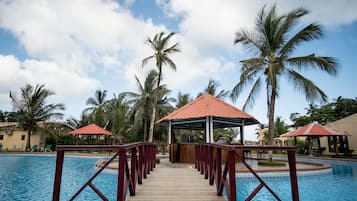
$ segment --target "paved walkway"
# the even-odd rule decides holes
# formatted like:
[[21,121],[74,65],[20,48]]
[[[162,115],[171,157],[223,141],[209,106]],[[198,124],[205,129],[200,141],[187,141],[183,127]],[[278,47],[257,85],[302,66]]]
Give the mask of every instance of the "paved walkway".
[[148,175],[147,179],[143,179],[143,184],[137,186],[136,195],[131,197],[127,197],[127,201],[203,201],[201,200],[210,201],[226,201],[225,197],[216,195],[216,190],[215,186],[210,186],[207,179],[206,181],[203,176],[191,165],[183,164],[169,164],[166,159],[161,159],[161,163]]

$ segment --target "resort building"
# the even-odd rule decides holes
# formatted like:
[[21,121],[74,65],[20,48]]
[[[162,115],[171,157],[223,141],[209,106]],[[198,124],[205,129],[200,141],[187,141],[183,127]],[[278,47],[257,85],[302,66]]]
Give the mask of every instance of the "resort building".
[[[352,136],[347,136],[348,142],[349,143],[341,143],[337,144],[338,148],[341,149],[346,149],[346,148],[351,151],[349,152],[353,154],[357,153],[357,113],[351,115],[336,121],[330,123],[326,125],[328,127],[332,129],[333,129],[346,132]],[[332,140],[326,137],[322,138],[321,139],[321,147],[327,147],[326,152],[329,153],[335,153],[335,150],[333,149],[333,145],[331,142]],[[346,144],[344,145],[349,147],[340,147],[340,144]],[[337,140],[339,141],[343,140],[342,138]]]
[[[27,136],[27,131],[19,127],[17,122],[0,122],[0,144],[1,150],[10,151],[25,151],[27,140],[28,134]],[[35,151],[44,150],[46,143],[46,136],[47,138],[46,132],[50,132],[58,136],[63,134],[67,134],[71,129],[67,124],[59,122],[38,122],[38,126],[44,129],[39,129],[30,136],[30,141],[31,145],[36,149]]]

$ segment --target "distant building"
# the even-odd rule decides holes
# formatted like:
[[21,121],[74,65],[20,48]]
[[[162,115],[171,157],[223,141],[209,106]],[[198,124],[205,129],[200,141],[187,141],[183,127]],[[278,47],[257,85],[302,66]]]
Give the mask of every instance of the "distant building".
[[258,145],[263,146],[267,144],[268,143],[265,136],[268,134],[269,130],[269,128],[265,128],[261,129],[257,131],[258,139]]
[[[27,140],[27,131],[19,127],[17,122],[0,122],[0,143],[2,150],[11,151],[25,151]],[[39,122],[38,125],[41,128],[47,128],[56,135],[60,135],[67,134],[72,128],[65,123],[57,122]],[[36,145],[38,146],[38,149],[44,149],[47,135],[45,134],[43,129],[39,129],[30,136],[30,140],[31,146]]]
[[[345,131],[350,134],[353,136],[348,136],[348,143],[349,149],[354,151],[353,154],[357,153],[357,113],[351,115],[336,121],[330,123],[325,126],[329,127],[329,128],[341,131]],[[321,147],[327,147],[326,151],[332,153],[334,153],[334,151],[330,149],[334,146],[330,143],[332,141],[330,140],[326,137],[327,138],[321,138]],[[339,145],[340,144],[336,145],[339,146]]]

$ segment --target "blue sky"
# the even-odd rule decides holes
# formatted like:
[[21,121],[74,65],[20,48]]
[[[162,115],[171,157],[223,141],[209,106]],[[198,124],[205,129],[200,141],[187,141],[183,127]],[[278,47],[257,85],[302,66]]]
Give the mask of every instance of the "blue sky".
[[[141,69],[141,60],[152,52],[145,43],[146,39],[161,31],[177,33],[172,41],[179,41],[182,52],[173,56],[178,71],[164,70],[163,82],[172,90],[172,96],[176,97],[178,91],[190,93],[194,98],[207,84],[210,77],[221,83],[221,89],[231,90],[238,81],[240,74],[240,66],[239,61],[250,56],[241,46],[233,46],[234,33],[242,28],[252,28],[257,13],[266,2],[270,6],[272,1],[253,0],[249,1],[239,0],[197,0],[193,1],[173,0],[122,0],[118,1],[110,0],[61,0],[25,0],[0,1],[0,110],[12,110],[8,91],[18,92],[27,83],[33,84],[42,83],[57,94],[50,101],[64,103],[66,107],[66,118],[71,117],[79,118],[80,112],[86,107],[85,102],[87,98],[93,96],[96,89],[107,89],[109,99],[115,94],[125,91],[136,91],[134,74],[143,79],[153,64]],[[308,44],[303,44],[296,50],[296,54],[306,54],[315,53],[321,56],[335,56],[341,65],[337,77],[332,77],[320,72],[309,72],[303,73],[324,90],[331,100],[339,96],[351,98],[356,97],[357,76],[356,60],[357,34],[357,1],[341,0],[326,1],[322,0],[308,1],[285,0],[276,2],[279,12],[285,12],[298,7],[303,6],[312,12],[304,17],[298,27],[302,27],[308,23],[317,22],[323,26],[324,38]],[[282,80],[276,113],[288,122],[290,113],[297,112],[304,114],[308,104],[303,96],[284,80]],[[265,98],[263,90],[253,108],[247,112],[263,123],[267,123]],[[242,107],[249,89],[247,89],[234,104],[238,109]],[[255,139],[253,127],[245,129],[249,139]]]

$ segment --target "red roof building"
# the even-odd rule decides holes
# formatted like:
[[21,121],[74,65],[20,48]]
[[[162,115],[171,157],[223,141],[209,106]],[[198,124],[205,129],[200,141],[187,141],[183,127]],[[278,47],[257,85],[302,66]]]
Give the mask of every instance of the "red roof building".
[[[189,103],[166,116],[158,121],[161,125],[169,126],[169,132],[173,129],[206,130],[206,142],[213,142],[213,129],[216,128],[241,127],[241,142],[243,142],[243,126],[248,125],[258,124],[259,122],[252,116],[225,102],[207,93],[206,93]],[[169,144],[171,144],[171,138],[169,134]]]
[[69,133],[69,134],[80,135],[113,135],[110,132],[100,127],[95,124],[92,124],[85,126],[81,128],[74,130],[70,132]]
[[308,136],[314,136],[318,137],[327,136],[349,136],[350,134],[346,133],[348,132],[334,130],[332,129],[321,125],[316,122],[314,122],[309,124],[308,124],[294,131],[292,131],[285,135],[285,137],[289,137]]

